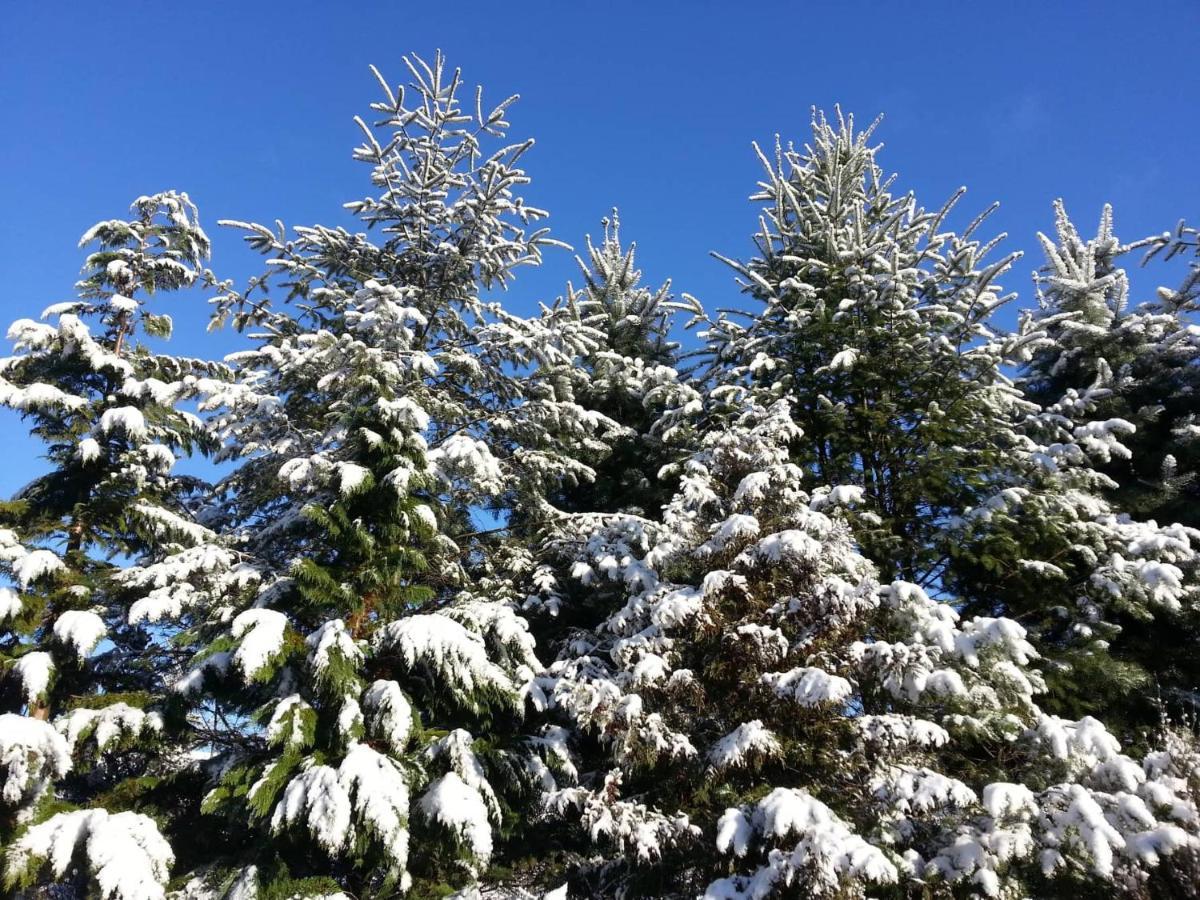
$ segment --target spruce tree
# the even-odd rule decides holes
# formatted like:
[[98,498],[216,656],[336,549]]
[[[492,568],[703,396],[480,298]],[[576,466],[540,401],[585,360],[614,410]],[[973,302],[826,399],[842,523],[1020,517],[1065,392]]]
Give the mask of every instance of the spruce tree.
[[8,332],[17,353],[0,363],[0,403],[19,412],[46,447],[47,470],[0,507],[4,573],[13,585],[0,590],[0,706],[0,771],[4,776],[0,840],[6,847],[4,881],[9,891],[44,881],[123,900],[161,898],[174,853],[157,828],[171,815],[171,803],[159,789],[177,769],[170,738],[183,724],[163,688],[162,672],[173,662],[168,636],[129,619],[135,595],[124,581],[124,560],[146,561],[165,554],[196,529],[189,512],[199,487],[195,479],[171,473],[178,456],[210,445],[201,422],[177,406],[222,367],[160,354],[149,340],[169,337],[172,320],[160,310],[161,296],[194,283],[210,246],[187,195],[169,192],[136,199],[131,219],[100,222],[83,235],[80,246],[91,246],[76,300],[53,305],[43,315],[50,323],[19,319]]
[[691,396],[679,377],[680,349],[670,334],[676,310],[693,309],[695,301],[686,295],[677,301],[670,294],[670,281],[653,290],[642,285],[642,274],[635,264],[635,245],[622,246],[617,210],[603,222],[604,234],[599,248],[586,239],[587,259],[577,258],[582,282],[578,290],[569,284],[566,296],[553,312],[568,311],[594,343],[569,367],[575,401],[621,426],[622,432],[606,439],[585,461],[595,473],[590,479],[563,488],[549,495],[550,504],[565,512],[657,512],[670,497],[674,487],[659,471],[673,459],[660,428],[665,410],[684,406]]
[[1160,288],[1155,299],[1131,306],[1130,279],[1120,261],[1135,251],[1147,247],[1146,262],[1158,255],[1171,256],[1195,248],[1194,234],[1181,223],[1174,236],[1165,235],[1125,244],[1114,235],[1112,207],[1104,208],[1095,238],[1083,240],[1060,201],[1055,204],[1056,239],[1039,234],[1048,261],[1038,276],[1039,307],[1033,318],[1048,339],[1023,370],[1021,383],[1028,396],[1048,407],[1072,392],[1088,401],[1072,410],[1081,421],[1085,416],[1125,419],[1137,428],[1125,440],[1129,456],[1117,456],[1098,468],[1115,482],[1107,493],[1117,507],[1129,513],[1164,523],[1180,522],[1193,528],[1200,524],[1200,490],[1196,474],[1200,445],[1196,432],[1199,347],[1194,336],[1198,296],[1194,263],[1179,289]]
[[[751,308],[723,312],[708,330],[711,380],[747,387],[763,406],[785,398],[807,439],[795,447],[795,459],[819,486],[853,485],[864,491],[854,527],[865,552],[887,579],[904,579],[974,612],[1015,617],[1034,632],[1050,663],[1054,710],[1074,714],[1101,709],[1109,698],[1137,691],[1147,677],[1133,660],[1115,660],[1107,648],[1122,615],[1149,617],[1191,602],[1181,574],[1196,556],[1189,532],[1120,517],[1103,498],[1104,476],[1094,466],[1124,452],[1129,423],[1117,418],[1072,422],[1056,407],[1044,408],[1021,394],[1008,374],[1049,339],[1029,320],[1011,336],[998,329],[993,315],[1009,299],[997,282],[1016,257],[987,258],[1000,241],[975,238],[986,212],[957,235],[944,227],[961,192],[935,213],[922,210],[912,195],[895,195],[870,143],[873,128],[856,132],[852,120],[815,118],[812,142],[803,151],[777,145],[774,160],[759,154],[767,173],[757,198],[766,202],[754,258],[734,266]],[[1091,699],[1082,686],[1100,683],[1106,692]]]
[[845,511],[864,497],[858,486],[804,489],[804,471],[790,459],[803,439],[786,400],[763,409],[741,388],[720,387],[711,394],[700,449],[680,465],[680,488],[658,522],[631,515],[577,517],[552,546],[583,590],[620,593],[626,601],[552,666],[546,679],[554,709],[569,727],[548,730],[543,747],[558,783],[547,799],[549,812],[575,822],[591,847],[570,883],[583,896],[754,898],[797,896],[903,896],[917,891],[959,896],[1109,895],[1143,889],[1157,864],[1196,841],[1195,751],[1183,740],[1139,762],[1095,719],[1067,720],[1043,712],[1035,700],[1045,688],[1027,632],[1011,619],[961,616],[911,582],[878,583],[875,567],[860,554]]
[[[695,311],[697,301],[685,294],[678,301],[671,296],[669,281],[656,289],[643,288],[634,257],[635,246],[622,246],[617,211],[604,221],[604,238],[599,248],[586,239],[588,260],[577,258],[583,279],[580,290],[569,284],[565,297],[544,313],[549,327],[576,330],[585,340],[585,350],[554,373],[548,373],[565,396],[611,423],[608,429],[576,450],[577,461],[587,464],[590,474],[552,487],[524,532],[516,535],[529,550],[536,550],[541,540],[574,514],[630,514],[657,517],[673,492],[675,481],[668,467],[686,446],[699,395],[677,368],[680,361],[679,345],[669,337],[675,314],[680,308]],[[599,599],[595,594],[565,600],[561,592],[572,590],[550,567],[535,565],[532,558],[521,573],[530,592],[524,604],[545,659],[552,658],[571,637],[574,625],[594,621],[599,612],[582,601]]]
[[[534,677],[541,667],[504,576],[503,546],[485,532],[501,529],[511,506],[584,467],[557,449],[563,435],[587,440],[600,418],[556,397],[541,375],[575,356],[574,333],[510,315],[481,295],[508,282],[517,267],[536,263],[549,238],[524,226],[545,216],[515,194],[528,178],[516,164],[532,143],[502,144],[508,100],[487,114],[477,93],[473,116],[460,105],[461,76],[439,58],[406,60],[413,83],[395,89],[381,78],[381,135],[360,121],[367,140],[354,155],[369,164],[378,194],[347,205],[381,240],[324,225],[279,231],[244,224],[251,245],[269,257],[269,272],[241,293],[219,284],[216,319],[250,330],[257,347],[232,357],[239,381],[217,388],[205,404],[235,470],[220,486],[208,523],[241,558],[240,576],[222,572],[219,589],[185,590],[177,611],[191,620],[189,637],[202,647],[178,688],[192,703],[197,737],[212,753],[200,827],[223,838],[187,863],[206,891],[253,890],[260,895],[442,896],[449,889],[475,890],[491,867],[528,851],[504,842],[534,798],[540,762],[524,732],[523,714],[543,702]],[[272,305],[279,284],[285,303]]]
[[[1181,224],[1175,233],[1124,245],[1114,234],[1112,209],[1105,206],[1094,238],[1083,240],[1060,202],[1056,203],[1056,239],[1039,234],[1048,262],[1038,275],[1039,305],[1030,324],[1045,336],[1022,371],[1021,385],[1029,398],[1060,413],[1061,420],[1078,429],[1097,419],[1127,423],[1120,450],[1095,464],[1103,479],[1098,488],[1118,512],[1169,527],[1196,540],[1200,535],[1200,485],[1196,478],[1200,460],[1200,343],[1197,339],[1197,267],[1193,263],[1178,290],[1161,288],[1154,300],[1134,305],[1130,301],[1130,277],[1120,263],[1137,249],[1148,248],[1146,259],[1195,250],[1194,233]],[[1200,610],[1186,601],[1154,617],[1132,608],[1118,620],[1122,630],[1114,636],[1111,653],[1133,660],[1154,676],[1124,714],[1137,722],[1155,718],[1161,699],[1194,707],[1200,672],[1194,649],[1200,634]],[[1162,577],[1194,586],[1198,567],[1194,561],[1180,570],[1164,572]]]

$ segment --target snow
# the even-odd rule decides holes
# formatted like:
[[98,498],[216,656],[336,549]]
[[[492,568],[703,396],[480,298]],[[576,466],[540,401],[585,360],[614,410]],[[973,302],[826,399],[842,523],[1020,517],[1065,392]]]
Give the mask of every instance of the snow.
[[919,747],[941,747],[949,743],[950,737],[946,729],[933,722],[908,716],[892,714],[868,715],[859,717],[854,721],[865,741],[871,744],[884,745],[901,748],[910,746]]
[[87,402],[84,398],[65,392],[54,386],[41,383],[36,383],[21,387],[17,387],[0,378],[0,404],[24,411],[51,410],[59,409],[76,410],[86,406]]
[[72,648],[80,659],[86,659],[107,633],[107,627],[104,621],[97,613],[87,610],[69,610],[61,613],[54,623],[53,633],[60,642]]
[[35,799],[53,780],[67,774],[71,767],[70,749],[67,743],[49,723],[38,719],[9,713],[0,714],[0,773],[3,777],[0,787],[0,799],[6,807],[16,807],[25,800]]
[[62,879],[71,867],[77,852],[85,860],[86,870],[98,889],[101,900],[164,900],[166,883],[174,856],[168,843],[159,833],[153,819],[130,811],[112,814],[100,808],[59,813],[31,828],[11,844],[8,853],[7,873],[12,876],[44,861],[54,879]]
[[494,820],[499,821],[501,817],[500,803],[488,781],[482,762],[474,752],[472,735],[464,729],[460,728],[451,731],[444,737],[434,742],[425,749],[426,758],[437,760],[444,760],[453,772],[459,776],[465,784],[480,795]]
[[414,715],[411,705],[401,688],[395,681],[385,680],[377,680],[364,692],[363,705],[367,711],[372,732],[386,741],[391,751],[398,754],[403,752],[408,742],[414,723]]
[[31,551],[12,563],[12,571],[23,589],[47,575],[64,569],[65,565],[59,557],[51,551],[38,549]]
[[432,783],[419,802],[419,808],[425,817],[452,830],[467,844],[475,859],[485,865],[492,853],[492,833],[486,804],[478,791],[470,786],[455,772],[450,772]]
[[778,564],[789,561],[801,562],[818,558],[822,552],[821,544],[809,534],[795,529],[789,529],[769,536],[761,540],[753,549],[754,554],[762,561],[772,564]]
[[312,765],[289,782],[271,816],[271,827],[277,834],[288,827],[300,824],[305,825],[312,836],[324,850],[335,856],[347,845],[351,838],[351,821],[353,809],[350,798],[339,779],[337,770],[325,765]]
[[23,603],[20,594],[7,587],[0,587],[0,622],[10,618],[14,618],[20,614],[23,608]]
[[1038,806],[1036,798],[1032,791],[1024,784],[1004,783],[997,782],[986,785],[981,796],[984,809],[995,819],[1010,818],[1026,818],[1037,814]]
[[487,444],[468,435],[460,433],[445,440],[440,446],[429,451],[427,458],[430,464],[444,480],[451,481],[457,477],[463,479],[484,493],[494,494],[502,491],[505,483],[502,469]]
[[839,676],[833,675],[815,667],[799,667],[782,673],[769,673],[762,675],[761,682],[770,688],[779,696],[794,700],[801,705],[811,707],[829,703],[841,703],[849,697],[853,689],[849,681]]
[[13,665],[11,670],[21,680],[26,700],[31,706],[46,692],[54,669],[53,659],[48,652],[40,651],[32,651],[21,656]]
[[1052,847],[1074,849],[1082,853],[1095,874],[1107,878],[1113,875],[1115,854],[1126,847],[1125,839],[1109,821],[1096,797],[1081,785],[1071,784],[1053,789],[1042,807],[1045,833],[1043,839]]
[[1067,720],[1054,715],[1041,714],[1031,732],[1031,737],[1046,748],[1054,758],[1065,760],[1072,759],[1082,768],[1090,769],[1098,763],[1120,754],[1120,743],[1098,720],[1089,716],[1077,721]]
[[140,305],[137,300],[118,294],[113,294],[109,300],[109,305],[115,312],[126,314],[136,312]]
[[741,809],[731,808],[725,811],[719,819],[717,824],[716,845],[719,852],[725,854],[731,853],[738,857],[745,856],[753,837],[754,831],[749,820]]
[[148,733],[155,734],[161,732],[164,724],[161,714],[155,711],[150,712],[122,703],[118,703],[97,709],[78,707],[55,720],[55,728],[62,734],[73,753],[80,738],[86,733],[90,735],[97,752],[102,752],[114,741],[123,737],[136,737]]
[[312,707],[298,694],[292,694],[279,700],[275,706],[266,728],[266,736],[269,743],[280,744],[286,747],[303,746],[306,742],[306,719],[310,728],[315,726],[316,714]]
[[[885,854],[856,834],[823,803],[802,790],[787,788],[776,788],[756,804],[751,820],[754,829],[768,837],[779,838],[798,836],[799,840],[786,864],[787,870],[802,870],[820,892],[831,891],[846,877],[877,884],[894,884],[899,878],[898,870]],[[782,873],[768,869],[771,882]]]
[[232,621],[232,637],[241,639],[237,650],[233,653],[232,662],[242,671],[247,683],[251,682],[281,650],[288,619],[283,613],[265,608],[252,608],[241,613]]
[[81,440],[77,446],[76,450],[76,454],[78,458],[82,463],[87,464],[101,457],[102,451],[101,445],[93,438],[89,437]]
[[335,467],[337,471],[340,493],[345,497],[363,488],[371,477],[371,471],[367,467],[347,462],[338,462]]
[[886,767],[872,778],[870,788],[876,798],[885,801],[888,808],[906,815],[913,813],[928,813],[945,807],[954,808],[969,807],[978,801],[974,791],[961,781],[925,767],[919,767],[903,764]]
[[754,516],[745,514],[733,514],[723,521],[712,526],[711,530],[712,536],[707,543],[698,548],[698,553],[705,554],[722,551],[733,542],[741,542],[754,538],[759,534],[760,528],[759,522]]
[[777,755],[781,749],[779,742],[773,733],[765,727],[761,721],[756,719],[742,724],[714,744],[710,749],[707,757],[710,764],[716,770],[745,765],[751,757],[759,758]]
[[509,694],[515,690],[512,682],[501,668],[489,660],[483,639],[447,616],[435,613],[413,615],[387,624],[377,632],[373,642],[379,650],[397,652],[407,667],[427,666],[465,701],[472,692],[491,688]]
[[853,348],[848,347],[836,353],[830,362],[828,368],[833,371],[843,370],[848,371],[852,369],[859,356],[859,352]]
[[[145,503],[139,503],[134,506],[135,512],[148,522],[156,535],[195,545],[205,544],[215,539],[213,532],[191,520],[161,506]],[[171,456],[171,462],[175,457]]]
[[334,655],[351,664],[356,666],[363,660],[363,653],[358,644],[351,636],[343,620],[334,619],[326,622],[306,638],[306,643],[309,649],[308,659],[310,664],[319,677],[324,675],[329,668]]
[[101,434],[108,434],[116,430],[123,432],[129,440],[138,442],[146,440],[148,436],[148,431],[143,413],[135,407],[127,406],[107,409],[101,416],[98,427]]
[[407,824],[409,793],[402,769],[392,760],[364,744],[352,743],[337,769],[324,765],[310,765],[289,782],[271,817],[271,828],[277,833],[288,827],[302,825],[321,847],[334,856],[351,846],[359,832],[370,837],[388,857],[396,871],[403,872],[408,857],[408,837]]
[[408,853],[408,839],[407,820],[409,808],[409,791],[401,768],[392,760],[364,744],[356,744],[351,747],[339,767],[338,777],[343,787],[352,799],[358,820],[363,828],[387,854],[396,869],[403,870],[407,863]]

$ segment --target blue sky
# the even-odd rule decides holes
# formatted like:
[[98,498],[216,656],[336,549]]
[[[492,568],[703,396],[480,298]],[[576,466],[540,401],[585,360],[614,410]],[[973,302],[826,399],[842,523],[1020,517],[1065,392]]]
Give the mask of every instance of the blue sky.
[[[729,271],[706,254],[747,255],[757,213],[747,199],[759,174],[749,142],[806,137],[810,106],[840,105],[866,122],[882,111],[883,164],[927,206],[937,206],[960,185],[968,186],[960,220],[999,199],[992,229],[1010,233],[1009,247],[1027,252],[1005,283],[1031,301],[1029,273],[1039,264],[1034,232],[1051,227],[1051,202],[1060,195],[1080,222],[1090,228],[1105,200],[1115,204],[1118,233],[1128,239],[1168,229],[1181,217],[1200,221],[1194,48],[1200,37],[1200,3],[1072,3],[526,3],[214,3],[6,4],[0,14],[0,93],[5,121],[0,136],[0,319],[36,316],[49,303],[70,298],[81,260],[77,237],[97,219],[121,216],[136,195],[172,188],[189,191],[214,242],[214,270],[239,280],[258,271],[258,258],[214,223],[221,218],[304,224],[337,220],[343,202],[367,192],[366,167],[348,158],[358,136],[351,116],[364,113],[377,88],[366,67],[374,62],[392,82],[403,80],[402,52],[440,49],[495,101],[517,91],[523,98],[510,114],[513,137],[535,136],[538,144],[525,160],[532,178],[528,200],[550,210],[554,235],[579,247],[613,205],[620,206],[625,237],[636,240],[646,277],[697,295],[709,308],[738,303]],[[206,335],[203,297],[174,301],[175,353],[219,356],[239,346],[235,334]],[[7,495],[37,471],[36,451],[14,416],[0,414],[0,494]],[[554,297],[575,271],[571,255],[560,252],[520,278],[509,295],[518,311]],[[1149,274],[1134,283],[1147,291],[1158,279]]]

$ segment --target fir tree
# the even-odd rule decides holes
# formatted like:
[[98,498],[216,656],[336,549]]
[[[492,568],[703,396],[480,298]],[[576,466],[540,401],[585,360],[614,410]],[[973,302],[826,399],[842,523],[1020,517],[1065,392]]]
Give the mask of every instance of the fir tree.
[[[544,505],[532,511],[534,526],[516,534],[527,547],[535,547],[546,532],[576,513],[622,513],[657,516],[673,492],[675,481],[667,468],[687,443],[692,415],[698,406],[698,394],[678,371],[679,346],[669,338],[674,314],[679,308],[696,309],[696,301],[686,295],[677,302],[669,292],[669,282],[654,290],[641,286],[641,273],[635,266],[634,247],[624,248],[621,242],[616,210],[604,223],[604,239],[598,248],[587,239],[588,261],[577,259],[583,277],[581,290],[569,285],[565,297],[545,313],[550,327],[576,329],[587,341],[587,350],[551,376],[564,393],[586,409],[601,414],[615,426],[581,447],[579,458],[592,472],[585,480],[575,479],[551,489]],[[594,621],[599,612],[589,603],[600,599],[593,591],[566,600],[561,592],[571,592],[571,583],[558,577],[551,567],[535,565],[531,559],[524,568],[529,594],[524,604],[545,658],[550,658],[569,640],[576,624]]]
[[43,314],[53,325],[21,319],[9,329],[17,354],[0,362],[0,400],[32,424],[32,433],[46,444],[49,468],[1,507],[4,570],[13,587],[2,589],[0,664],[5,725],[0,730],[0,771],[5,775],[0,835],[7,848],[4,877],[9,890],[41,880],[95,886],[104,898],[160,898],[174,854],[157,827],[171,812],[157,788],[177,764],[166,748],[180,723],[162,689],[162,672],[172,664],[173,651],[165,637],[129,618],[134,595],[123,580],[122,559],[147,561],[188,540],[196,527],[189,511],[199,483],[170,472],[179,455],[210,445],[201,422],[177,406],[221,366],[159,354],[143,338],[169,337],[172,320],[158,310],[159,295],[193,284],[210,246],[187,195],[168,192],[135,200],[132,219],[101,222],[84,234],[80,246],[91,245],[77,300],[52,306]]

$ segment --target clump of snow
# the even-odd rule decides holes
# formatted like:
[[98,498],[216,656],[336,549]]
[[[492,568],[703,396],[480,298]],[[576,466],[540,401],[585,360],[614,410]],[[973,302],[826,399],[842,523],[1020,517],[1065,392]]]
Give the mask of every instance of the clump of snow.
[[413,727],[414,717],[412,707],[401,688],[395,681],[385,680],[376,680],[364,693],[363,704],[369,716],[369,725],[372,733],[382,737],[394,753],[401,753],[407,744]]
[[22,588],[28,587],[32,583],[49,574],[62,570],[66,566],[57,555],[48,550],[38,549],[29,552],[12,563],[12,571]]
[[450,772],[435,781],[423,795],[418,805],[425,817],[450,829],[470,848],[472,854],[479,863],[486,864],[492,853],[493,841],[487,806],[479,792],[468,784],[455,772]]
[[762,676],[762,682],[774,691],[778,696],[793,700],[803,706],[817,706],[829,703],[841,703],[849,697],[853,690],[850,682],[843,678],[814,667],[800,667],[781,673],[769,673]]
[[34,704],[47,690],[54,669],[53,658],[48,652],[40,651],[33,651],[23,655],[13,664],[12,671],[21,681],[25,697],[29,704]]
[[252,608],[242,612],[232,621],[232,636],[241,639],[238,648],[233,654],[232,661],[242,672],[248,684],[281,650],[288,621],[286,616],[278,611],[262,608]]
[[16,617],[21,613],[23,606],[20,594],[7,587],[0,587],[0,622]]
[[111,743],[124,735],[133,736],[162,732],[163,720],[160,713],[130,706],[124,703],[116,703],[99,709],[76,708],[55,720],[55,727],[65,738],[73,751],[83,734],[89,734],[98,751],[102,751]]
[[129,440],[138,442],[146,440],[148,436],[148,431],[143,413],[135,407],[119,407],[106,410],[102,415],[98,427],[101,434],[109,434],[114,431],[123,432]]
[[0,714],[0,773],[3,777],[0,787],[0,801],[10,808],[37,797],[50,782],[67,774],[71,766],[69,745],[48,722],[10,713]]
[[59,615],[53,626],[53,633],[60,642],[72,648],[80,659],[86,658],[107,633],[107,627],[103,619],[96,613],[89,610],[68,610]]
[[67,875],[78,853],[85,861],[86,870],[97,887],[101,900],[164,900],[166,884],[174,856],[169,844],[160,834],[153,820],[142,814],[131,812],[111,814],[101,808],[59,813],[28,830],[9,846],[6,873],[11,880],[31,868],[45,866],[55,881]]
[[388,624],[375,635],[374,642],[379,649],[397,652],[408,667],[427,666],[462,696],[483,689],[493,689],[511,695],[515,688],[506,673],[489,659],[483,639],[449,617],[436,613],[414,615]]
[[745,765],[753,758],[759,758],[776,755],[781,750],[778,738],[757,719],[742,724],[714,744],[708,752],[708,762],[716,770]]

